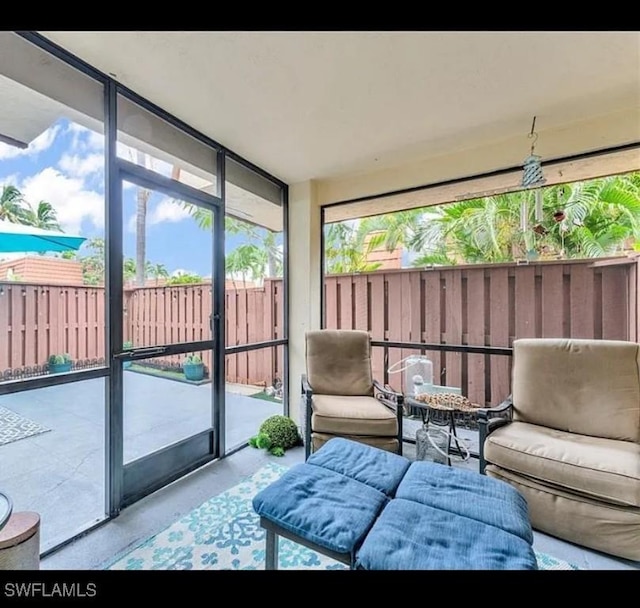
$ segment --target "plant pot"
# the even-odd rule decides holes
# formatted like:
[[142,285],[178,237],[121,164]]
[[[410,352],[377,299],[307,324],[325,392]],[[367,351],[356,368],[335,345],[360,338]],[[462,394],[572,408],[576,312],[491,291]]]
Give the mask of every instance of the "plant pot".
[[186,380],[199,381],[204,378],[204,363],[190,363],[188,364],[183,364],[183,370]]
[[53,364],[49,363],[48,366],[50,373],[62,373],[71,371],[72,366],[72,362],[64,362],[66,363]]

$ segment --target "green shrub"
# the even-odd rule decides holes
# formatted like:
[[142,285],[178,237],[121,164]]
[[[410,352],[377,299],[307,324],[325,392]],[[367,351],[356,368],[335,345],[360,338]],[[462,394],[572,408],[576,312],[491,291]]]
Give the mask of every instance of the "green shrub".
[[295,423],[291,418],[281,415],[275,415],[266,419],[261,425],[257,436],[253,437],[249,440],[249,444],[253,447],[263,449],[267,449],[272,455],[279,456],[283,456],[286,450],[301,444],[301,438]]

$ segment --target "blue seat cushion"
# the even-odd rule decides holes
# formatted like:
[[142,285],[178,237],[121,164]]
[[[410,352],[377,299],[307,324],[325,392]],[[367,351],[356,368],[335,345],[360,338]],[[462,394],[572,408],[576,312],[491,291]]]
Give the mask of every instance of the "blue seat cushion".
[[307,463],[323,467],[349,477],[376,489],[392,497],[412,461],[397,454],[358,442],[342,438],[332,438],[317,451],[308,458]]
[[526,500],[515,488],[503,481],[491,478],[469,470],[459,469],[432,462],[421,461],[412,463],[397,490],[395,497],[413,501],[472,519],[516,535],[529,543],[533,543],[533,537]]
[[368,534],[356,555],[355,567],[370,570],[537,570],[537,562],[531,545],[520,537],[482,522],[409,500],[395,498],[388,503]]
[[367,533],[388,500],[383,492],[349,477],[313,464],[306,463],[293,466],[282,477],[259,492],[253,499],[254,510],[262,517],[300,537],[332,551],[353,555],[356,547]]

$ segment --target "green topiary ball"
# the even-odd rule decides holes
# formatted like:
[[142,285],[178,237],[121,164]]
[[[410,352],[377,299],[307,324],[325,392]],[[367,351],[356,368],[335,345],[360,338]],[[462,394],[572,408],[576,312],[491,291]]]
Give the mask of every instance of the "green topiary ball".
[[274,415],[263,422],[259,429],[259,434],[263,434],[268,436],[271,442],[271,449],[278,448],[286,450],[300,444],[301,440],[296,424],[291,418],[281,415]]

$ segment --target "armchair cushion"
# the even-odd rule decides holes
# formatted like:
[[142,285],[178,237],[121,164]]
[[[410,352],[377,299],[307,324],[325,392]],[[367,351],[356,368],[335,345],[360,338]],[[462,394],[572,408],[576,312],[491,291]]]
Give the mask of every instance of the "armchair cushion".
[[640,508],[640,445],[633,442],[591,437],[515,421],[510,424],[496,430],[488,436],[483,450],[488,461],[502,469],[513,472],[544,484],[610,503]]
[[256,512],[294,534],[335,552],[342,553],[351,553],[368,531],[372,523],[389,499],[383,492],[348,476],[339,474],[323,467],[309,464],[298,464],[290,469],[278,480],[261,491],[253,500],[253,506]]
[[405,475],[411,463],[408,459],[390,452],[370,449],[365,445],[359,442],[351,441],[341,437],[332,438],[330,449],[317,451],[307,459],[307,464],[312,464],[349,477],[376,489],[390,497],[394,495],[398,486]]
[[514,341],[513,378],[512,392],[514,406],[513,419],[583,435],[640,442],[640,385],[638,363],[638,344],[624,341],[538,338],[534,339],[519,339]]
[[359,396],[340,396],[321,394],[313,394],[313,403],[312,426],[314,432],[341,435],[396,437],[398,433],[398,427],[396,414],[373,397]]
[[416,502],[494,527],[519,537],[531,544],[533,543],[533,536],[529,520],[528,507],[524,497],[510,485],[493,479],[478,475],[471,475],[465,470],[451,467],[443,476],[443,465],[426,461],[418,461],[413,463],[403,478],[395,494],[396,498],[404,499]]
[[[530,543],[519,536],[474,518],[470,518],[414,501],[397,497],[388,503],[367,535],[358,553],[358,567],[372,570],[537,570],[537,565],[535,554]],[[473,493],[465,497],[468,502],[473,502]]]
[[347,330],[329,330],[325,329],[306,332],[306,360],[308,381],[315,394],[357,396],[373,396],[373,381],[371,369],[371,353],[370,336],[367,331]]

